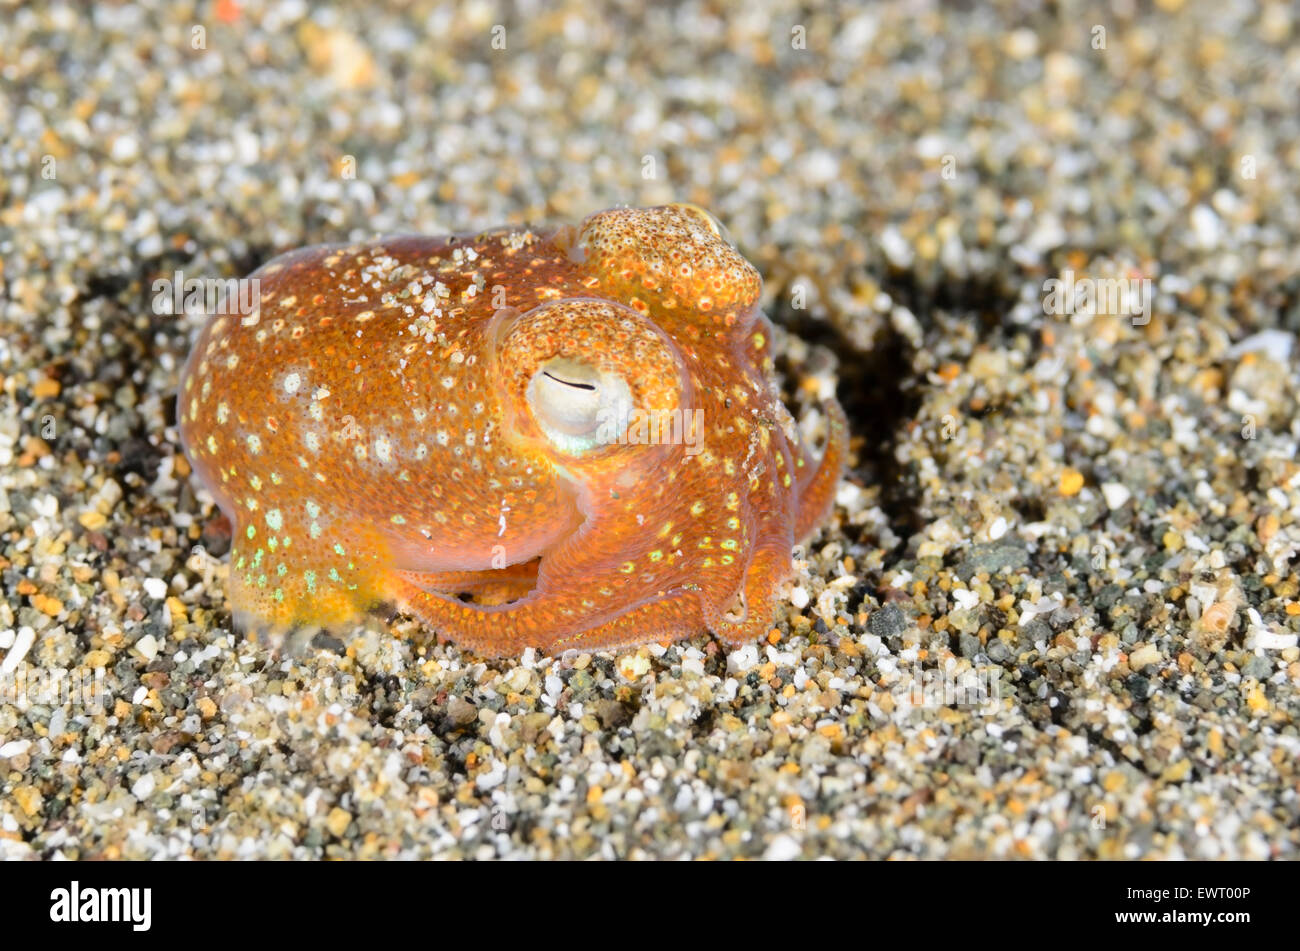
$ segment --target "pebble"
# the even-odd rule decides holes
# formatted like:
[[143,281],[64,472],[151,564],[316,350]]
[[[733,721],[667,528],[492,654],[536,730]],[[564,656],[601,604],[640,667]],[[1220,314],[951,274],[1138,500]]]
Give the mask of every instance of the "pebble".
[[336,838],[342,838],[350,825],[353,817],[347,810],[337,807],[333,807],[327,816],[326,825],[330,833]]
[[131,789],[132,794],[137,800],[144,801],[148,799],[153,793],[156,788],[157,783],[156,779],[152,773],[146,773],[133,783]]
[[1217,247],[1222,237],[1222,226],[1219,218],[1212,209],[1204,205],[1198,205],[1193,208],[1191,216],[1191,226],[1193,235],[1200,248],[1207,250]]
[[1146,644],[1129,654],[1129,667],[1134,670],[1141,670],[1148,666],[1159,663],[1162,658],[1159,649],[1153,645]]
[[134,648],[148,662],[152,662],[158,655],[160,648],[158,641],[151,635],[144,635],[135,643]]
[[789,835],[779,835],[774,838],[764,854],[763,858],[768,861],[790,861],[799,857],[802,853],[802,848],[798,841]]
[[25,658],[35,642],[35,630],[29,626],[23,626],[17,632],[11,647],[0,664],[0,676],[5,676],[13,673]]
[[1101,484],[1101,490],[1108,508],[1114,510],[1122,508],[1132,497],[1131,492],[1121,483],[1111,482]]
[[759,657],[757,645],[747,644],[732,651],[727,657],[727,670],[731,673],[743,673],[752,669],[757,665]]
[[1269,329],[1252,334],[1233,345],[1228,351],[1227,355],[1236,360],[1248,353],[1262,354],[1278,364],[1286,364],[1294,348],[1296,338],[1293,332],[1277,329]]

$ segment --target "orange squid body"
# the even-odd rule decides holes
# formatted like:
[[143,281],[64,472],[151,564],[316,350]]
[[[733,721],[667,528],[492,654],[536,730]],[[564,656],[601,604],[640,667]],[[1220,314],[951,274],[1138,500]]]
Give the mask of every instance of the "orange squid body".
[[229,596],[234,623],[252,632],[344,626],[381,604],[397,605],[465,649],[488,656],[627,646],[711,631],[730,644],[760,637],[772,624],[776,591],[791,572],[791,547],[824,519],[843,465],[847,430],[838,403],[828,402],[829,436],[820,460],[807,456],[774,381],[770,323],[757,307],[761,280],[711,216],[692,205],[599,211],[581,224],[544,232],[514,229],[447,238],[402,236],[296,250],[255,271],[260,304],[250,312],[209,318],[182,373],[178,411],[182,442],[195,473],[233,523]]

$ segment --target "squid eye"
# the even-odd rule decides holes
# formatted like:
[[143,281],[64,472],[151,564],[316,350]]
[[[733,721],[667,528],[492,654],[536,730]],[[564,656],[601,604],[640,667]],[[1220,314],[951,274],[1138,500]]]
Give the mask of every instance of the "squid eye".
[[563,452],[576,455],[615,441],[622,421],[626,420],[632,401],[627,383],[620,377],[575,361],[561,359],[549,362],[534,375],[527,388],[527,400],[535,420],[550,441]]

